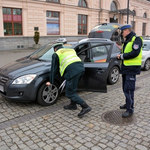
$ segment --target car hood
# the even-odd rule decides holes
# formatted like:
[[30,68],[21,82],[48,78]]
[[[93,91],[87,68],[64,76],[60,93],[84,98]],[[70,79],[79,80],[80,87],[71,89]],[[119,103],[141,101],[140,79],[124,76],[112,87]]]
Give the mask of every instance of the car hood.
[[49,71],[50,69],[51,64],[50,62],[46,62],[37,60],[30,59],[26,59],[20,60],[22,59],[18,60],[17,60],[4,66],[0,68],[0,74],[4,74],[3,75],[8,77],[10,78],[14,78],[27,74],[38,74],[38,76],[41,72],[45,72],[45,73]]

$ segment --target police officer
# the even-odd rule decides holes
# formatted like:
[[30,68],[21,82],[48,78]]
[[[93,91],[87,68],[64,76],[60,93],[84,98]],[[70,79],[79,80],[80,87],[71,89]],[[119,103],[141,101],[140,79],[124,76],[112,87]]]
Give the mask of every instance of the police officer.
[[135,88],[136,76],[138,73],[139,75],[141,70],[142,54],[142,47],[143,41],[141,37],[137,37],[135,33],[131,30],[132,26],[128,24],[126,25],[125,25],[120,28],[124,41],[122,45],[122,50],[121,54],[117,55],[117,58],[122,60],[121,68],[122,80],[122,86],[125,97],[125,104],[121,106],[120,105],[120,109],[126,109],[126,110],[122,115],[123,118],[130,117],[134,112],[134,94]]
[[50,82],[47,82],[46,85],[49,86],[50,84],[54,84],[54,83],[58,76],[60,74],[66,81],[65,93],[66,95],[70,100],[70,104],[65,106],[64,105],[64,109],[72,110],[76,110],[77,108],[77,104],[79,104],[82,108],[81,112],[78,115],[78,117],[82,117],[91,110],[91,106],[90,108],[85,101],[80,97],[78,96],[76,91],[77,91],[78,82],[82,75],[84,71],[84,67],[82,61],[81,63],[81,59],[76,55],[76,53],[74,49],[66,49],[59,45],[54,46],[55,52],[52,56],[51,74],[50,78]]

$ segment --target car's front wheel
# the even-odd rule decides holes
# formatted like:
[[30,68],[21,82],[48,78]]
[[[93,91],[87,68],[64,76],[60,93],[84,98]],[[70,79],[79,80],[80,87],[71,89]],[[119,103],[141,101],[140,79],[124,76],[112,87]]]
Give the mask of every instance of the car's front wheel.
[[147,59],[145,62],[144,66],[144,70],[147,71],[150,69],[150,59]]
[[114,84],[118,81],[119,77],[119,68],[117,66],[113,66],[115,67],[111,68],[110,72],[109,70],[108,79],[108,83],[112,85],[113,84]]
[[59,93],[57,86],[53,85],[53,84],[49,86],[47,86],[44,82],[40,88],[38,92],[37,102],[41,105],[46,106],[52,105],[52,104],[56,103]]

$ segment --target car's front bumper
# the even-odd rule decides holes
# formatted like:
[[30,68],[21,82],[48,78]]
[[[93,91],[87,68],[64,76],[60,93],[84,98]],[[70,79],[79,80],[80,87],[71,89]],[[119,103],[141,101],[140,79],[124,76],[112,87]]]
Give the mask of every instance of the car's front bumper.
[[36,89],[38,88],[32,88],[35,86],[33,85],[34,83],[31,84],[21,85],[12,85],[14,84],[7,85],[9,84],[4,85],[0,85],[0,94],[7,99],[18,101],[22,102],[33,101],[36,99]]

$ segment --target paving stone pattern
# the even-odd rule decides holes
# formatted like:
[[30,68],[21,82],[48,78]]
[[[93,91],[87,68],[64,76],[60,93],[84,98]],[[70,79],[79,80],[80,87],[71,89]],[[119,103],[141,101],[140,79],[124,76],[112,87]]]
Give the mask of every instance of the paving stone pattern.
[[110,124],[102,120],[102,114],[109,111],[114,110],[118,110],[119,106],[124,103],[124,96],[121,87],[121,80],[115,85],[108,86],[108,93],[86,92],[79,92],[80,96],[85,99],[88,104],[92,107],[92,111],[83,118],[79,119],[77,115],[81,109],[80,107],[76,111],[63,110],[63,106],[69,102],[67,98],[62,95],[59,99],[57,103],[51,106],[45,107],[40,106],[35,103],[24,104],[22,103],[9,102],[0,97],[0,150],[68,150],[150,150],[150,74],[149,76],[150,71],[146,72],[142,72],[140,76],[138,76],[137,81],[137,89],[135,92],[135,110],[134,117],[136,118],[136,122],[130,125],[122,126]]

